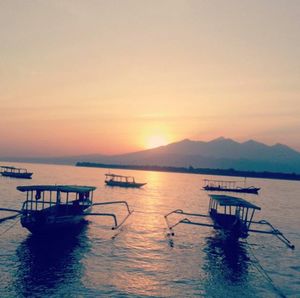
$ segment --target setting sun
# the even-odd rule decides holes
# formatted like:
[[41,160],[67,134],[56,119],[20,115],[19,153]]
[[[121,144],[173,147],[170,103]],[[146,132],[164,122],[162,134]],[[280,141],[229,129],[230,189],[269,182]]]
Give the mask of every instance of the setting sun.
[[146,148],[150,149],[166,145],[168,143],[167,138],[161,135],[153,135],[148,138],[146,142]]

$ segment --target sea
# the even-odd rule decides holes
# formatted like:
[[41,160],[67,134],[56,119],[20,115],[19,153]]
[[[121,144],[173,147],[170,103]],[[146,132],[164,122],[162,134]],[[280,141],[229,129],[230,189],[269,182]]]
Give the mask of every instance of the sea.
[[[296,246],[293,251],[273,235],[263,234],[252,234],[246,239],[236,242],[227,240],[220,232],[208,227],[180,224],[174,228],[174,237],[168,233],[164,215],[176,209],[181,209],[187,212],[207,214],[209,198],[207,192],[202,190],[203,179],[238,180],[244,182],[243,178],[174,173],[93,168],[57,165],[8,163],[9,165],[22,167],[34,172],[32,180],[0,177],[0,207],[20,209],[27,195],[15,189],[20,185],[57,184],[85,185],[98,187],[94,193],[94,202],[117,201],[127,201],[133,212],[119,230],[112,230],[112,221],[108,218],[90,215],[87,222],[78,233],[51,237],[35,237],[20,225],[19,219],[5,221],[0,224],[0,297],[228,297],[300,297],[300,181],[291,181],[247,178],[246,185],[262,188],[258,195],[248,194],[235,194],[261,207],[255,215],[255,220],[268,220],[275,228],[280,230]],[[109,172],[117,174],[134,176],[137,182],[148,182],[142,189],[134,189],[104,186],[104,174]],[[120,221],[126,216],[126,209],[120,205],[111,205],[106,207],[95,206],[92,211],[99,212],[115,213]],[[175,214],[170,216],[170,222],[174,223],[184,217]],[[0,211],[0,217],[9,216],[6,212]]]

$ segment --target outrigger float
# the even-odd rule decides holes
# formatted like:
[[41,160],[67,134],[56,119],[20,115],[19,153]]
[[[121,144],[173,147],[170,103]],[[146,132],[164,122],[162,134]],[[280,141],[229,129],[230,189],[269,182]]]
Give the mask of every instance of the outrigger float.
[[0,172],[1,175],[5,177],[19,178],[26,179],[31,179],[33,174],[32,172],[28,172],[27,169],[22,168],[18,168],[10,166],[0,166],[1,171]]
[[139,188],[145,185],[147,183],[139,183],[135,182],[135,178],[132,176],[125,176],[113,174],[105,174],[105,181],[106,185],[111,186],[116,186],[128,188]]
[[253,186],[247,187],[242,187],[237,185],[238,181],[232,181],[216,180],[204,179],[204,183],[203,190],[210,191],[215,191],[232,192],[245,193],[254,194],[258,194],[259,188]]
[[[256,210],[261,210],[261,208],[241,198],[224,195],[216,195],[210,194],[209,197],[210,197],[208,214],[188,213],[180,209],[172,211],[165,215],[165,220],[169,230],[169,235],[174,236],[173,228],[180,224],[187,224],[200,226],[211,227],[217,230],[221,230],[225,236],[233,240],[237,240],[240,238],[246,238],[249,236],[249,232],[266,234],[270,234],[275,236],[284,243],[291,249],[295,248],[287,238],[279,230],[274,228],[271,223],[265,220],[255,221],[253,220],[254,214]],[[174,214],[188,216],[170,225],[169,216]],[[194,221],[193,218],[202,218],[210,218],[213,223]],[[270,230],[258,229],[253,229],[249,227],[252,226],[261,226],[268,227]]]
[[[17,190],[26,193],[26,199],[23,203],[21,210],[5,208],[0,208],[0,211],[5,211],[18,213],[4,218],[0,218],[0,223],[20,216],[21,225],[29,230],[32,234],[46,234],[69,230],[77,226],[85,220],[86,216],[102,216],[112,218],[113,222],[112,229],[117,229],[122,226],[125,221],[132,213],[126,201],[113,201],[97,203],[93,203],[93,191],[97,188],[92,186],[62,185],[37,185],[33,186],[18,186]],[[116,204],[126,206],[127,214],[119,223],[117,217],[114,213],[107,213],[91,212],[93,206],[114,205]]]

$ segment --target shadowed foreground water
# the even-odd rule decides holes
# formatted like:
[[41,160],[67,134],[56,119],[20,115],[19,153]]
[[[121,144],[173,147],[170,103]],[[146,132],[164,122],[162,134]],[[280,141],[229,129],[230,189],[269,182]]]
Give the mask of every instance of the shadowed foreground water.
[[[300,183],[288,181],[249,179],[247,184],[263,187],[259,196],[243,195],[241,196],[262,207],[256,219],[268,219],[277,227],[281,229],[296,246],[294,252],[288,249],[274,237],[267,235],[251,235],[246,241],[230,242],[215,231],[204,227],[177,226],[174,237],[168,237],[163,215],[174,209],[180,208],[187,211],[207,213],[208,194],[201,190],[201,180],[209,176],[166,173],[116,170],[115,173],[134,175],[137,181],[149,183],[142,189],[130,189],[104,187],[104,169],[81,168],[62,166],[27,164],[27,168],[34,171],[33,180],[0,179],[0,201],[2,207],[20,208],[25,195],[16,191],[16,186],[34,184],[64,184],[93,185],[97,187],[94,198],[98,202],[109,200],[126,200],[135,211],[120,231],[112,231],[109,226],[111,221],[97,217],[90,217],[87,223],[71,234],[48,238],[34,236],[20,226],[19,222],[8,221],[0,225],[0,297],[7,297],[191,297],[195,296],[212,297],[300,297],[300,241],[298,212],[300,205]],[[123,209],[109,206],[105,211],[115,210],[120,217],[124,216]]]

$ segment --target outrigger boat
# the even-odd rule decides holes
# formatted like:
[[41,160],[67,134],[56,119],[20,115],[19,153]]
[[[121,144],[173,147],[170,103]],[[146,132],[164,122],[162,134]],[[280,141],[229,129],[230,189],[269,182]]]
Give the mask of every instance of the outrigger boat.
[[[169,230],[170,231],[169,235],[174,235],[173,228],[180,224],[187,224],[210,227],[222,231],[225,236],[233,240],[237,240],[240,238],[247,238],[250,232],[251,232],[275,235],[280,240],[286,244],[289,248],[294,249],[294,245],[283,235],[283,233],[273,227],[270,223],[265,220],[257,221],[253,221],[254,214],[256,210],[261,210],[261,208],[241,198],[224,195],[216,195],[210,194],[209,197],[210,197],[208,214],[188,213],[180,209],[170,212],[164,216]],[[168,219],[171,214],[177,214],[187,216],[171,225]],[[192,218],[199,218],[199,217],[212,219],[212,223],[195,221]],[[251,224],[252,225],[269,227],[269,230],[263,229],[250,229]]]
[[[20,216],[21,225],[29,230],[32,234],[46,234],[69,230],[76,227],[85,220],[85,216],[100,216],[111,217],[114,223],[111,229],[116,229],[120,227],[132,213],[126,201],[113,201],[97,203],[93,203],[93,191],[97,188],[92,186],[62,185],[37,185],[33,186],[18,186],[17,190],[26,193],[26,199],[23,203],[21,210],[4,208],[0,208],[0,211],[16,212],[17,214],[0,219],[0,222]],[[127,214],[121,222],[118,222],[117,217],[114,213],[95,213],[91,212],[92,207],[96,206],[111,205],[113,204],[121,204],[125,206],[127,210]]]
[[243,187],[237,186],[238,181],[230,181],[216,180],[204,179],[204,184],[203,189],[207,191],[217,191],[234,192],[243,193],[258,194],[259,188],[253,186],[247,187]]
[[32,172],[28,172],[27,169],[22,168],[18,168],[10,166],[2,166],[0,167],[1,169],[0,174],[3,176],[7,177],[20,178],[27,179],[31,179],[33,174]]
[[139,188],[145,185],[147,183],[139,183],[135,182],[135,178],[132,176],[125,176],[113,174],[105,174],[105,181],[106,185],[111,186],[116,186],[129,188]]

